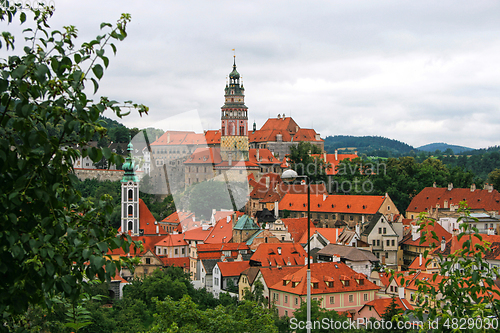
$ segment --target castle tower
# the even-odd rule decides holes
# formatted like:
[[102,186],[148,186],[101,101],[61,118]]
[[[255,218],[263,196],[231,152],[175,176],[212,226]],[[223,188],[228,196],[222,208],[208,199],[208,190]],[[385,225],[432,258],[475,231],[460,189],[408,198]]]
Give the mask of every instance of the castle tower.
[[132,157],[133,147],[132,143],[130,142],[127,149],[128,155],[126,161],[123,165],[124,175],[121,181],[122,196],[121,219],[121,229],[124,234],[130,231],[131,235],[135,236],[139,235],[139,180],[136,175],[134,162]]
[[221,108],[221,129],[222,133],[221,140],[221,156],[224,161],[231,161],[243,160],[248,161],[248,153],[249,149],[248,140],[248,121],[247,108],[244,103],[244,89],[243,84],[240,79],[240,75],[237,71],[234,56],[233,70],[229,75],[229,79],[226,83],[225,92],[225,103]]

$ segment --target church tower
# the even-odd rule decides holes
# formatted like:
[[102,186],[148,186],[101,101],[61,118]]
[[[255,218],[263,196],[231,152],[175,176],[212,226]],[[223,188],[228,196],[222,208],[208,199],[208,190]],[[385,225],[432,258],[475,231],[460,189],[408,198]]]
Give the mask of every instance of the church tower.
[[126,161],[123,165],[124,175],[121,181],[121,187],[122,191],[121,196],[122,200],[121,217],[121,230],[124,234],[130,231],[131,235],[136,236],[140,234],[139,227],[139,180],[136,175],[134,162],[132,157],[133,147],[132,143],[130,142],[127,149],[128,155]]
[[222,133],[221,140],[221,156],[224,161],[236,161],[241,160],[248,161],[249,144],[248,143],[248,121],[247,108],[244,103],[244,88],[239,74],[236,69],[235,56],[234,57],[233,70],[229,75],[229,79],[226,83],[225,92],[225,103],[221,108],[221,129]]

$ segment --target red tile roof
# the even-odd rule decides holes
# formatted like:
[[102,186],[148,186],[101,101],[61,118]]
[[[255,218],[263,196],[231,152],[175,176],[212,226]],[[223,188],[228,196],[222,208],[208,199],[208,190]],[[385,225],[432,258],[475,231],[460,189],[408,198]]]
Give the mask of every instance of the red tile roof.
[[316,131],[313,129],[306,129],[302,128],[298,130],[298,132],[294,135],[293,140],[294,142],[305,141],[315,141],[319,142],[324,140],[320,139],[322,138],[316,139]]
[[[249,161],[256,164],[281,164],[281,161],[273,155],[271,151],[267,149],[249,149]],[[259,157],[257,160],[257,150],[258,152]]]
[[[133,236],[131,237],[133,241],[140,241],[143,245],[143,250],[141,253],[134,245],[130,247],[130,253],[125,253],[121,247],[107,253],[111,255],[129,256],[127,255],[134,256],[145,254],[149,249],[154,255],[155,251],[155,244],[162,240],[162,239],[166,237],[164,234],[160,236]],[[134,254],[134,249],[136,251]]]
[[[291,235],[292,240],[295,242],[299,242],[300,240],[307,231],[307,217],[303,217],[305,218],[283,218],[281,219],[285,225]],[[312,221],[310,223],[310,227],[314,229],[314,225]]]
[[[483,259],[492,260],[500,260],[500,235],[493,235],[481,234],[482,241],[476,237],[472,235],[468,235],[462,236],[459,241],[457,236],[453,236],[447,241],[444,252],[443,250],[442,252],[440,246],[431,253],[434,255],[438,255],[438,252],[444,256],[454,253],[459,250],[463,249],[464,242],[470,240],[471,248],[471,254],[477,251],[482,253]],[[484,252],[476,248],[476,245],[480,245],[484,246],[485,241],[489,244],[490,251]]]
[[[342,229],[334,228],[310,228],[310,233],[311,237],[316,233],[320,234],[325,238],[331,243],[336,244],[337,240],[337,237],[342,233]],[[299,242],[301,244],[306,244],[307,242],[307,228],[306,230],[303,234]]]
[[469,207],[474,210],[479,209],[477,210],[483,209],[487,211],[500,211],[500,193],[496,190],[491,191],[478,189],[472,191],[468,188],[453,188],[449,191],[448,188],[442,188],[426,187],[414,197],[407,209],[407,212],[427,212],[432,208],[436,208],[437,203],[441,208],[445,208],[445,202],[446,200],[449,208],[451,204],[457,205],[462,201],[466,201]]
[[285,130],[289,133],[295,134],[298,126],[296,122],[290,117],[282,117],[278,118],[269,118],[261,128],[260,130]]
[[260,263],[261,267],[272,266],[289,266],[304,265],[307,254],[303,248],[298,243],[261,243],[258,247],[250,259],[251,262]]
[[[385,312],[390,305],[392,301],[392,298],[381,298],[369,302],[364,305],[363,307],[368,306],[372,306],[379,316],[382,317]],[[402,299],[398,297],[394,297],[395,301],[396,307],[401,309],[404,311],[408,310],[412,310],[414,309],[412,305],[405,299]]]
[[338,174],[338,171],[336,167],[338,166],[340,162],[347,159],[348,160],[355,160],[353,159],[360,157],[356,154],[329,154],[323,153],[325,154],[315,154],[311,156],[316,157],[317,157],[324,161],[326,156],[326,163],[328,163],[332,166],[326,170],[326,174],[329,175],[333,175]]
[[165,237],[157,243],[154,245],[157,246],[171,247],[178,246],[187,246],[188,244],[184,239],[184,235],[182,234],[170,234]]
[[142,199],[139,199],[139,220],[140,229],[144,229],[144,235],[167,235],[168,233],[161,227],[156,223],[156,220]]
[[423,258],[417,257],[416,257],[409,266],[408,269],[410,271],[426,271],[427,266],[431,263],[432,259],[432,257]]
[[222,159],[220,153],[220,148],[197,148],[184,163],[185,165],[194,164],[218,164],[222,162]]
[[191,212],[177,211],[164,218],[161,222],[166,222],[173,223],[177,224],[188,218],[192,218],[194,215],[195,214]]
[[222,276],[227,277],[236,276],[240,276],[241,272],[250,267],[249,261],[234,261],[232,262],[218,262],[217,264],[220,270]]
[[243,243],[225,243],[203,244],[198,244],[197,247],[198,253],[203,252],[213,252],[230,251],[249,250],[248,244],[247,246],[245,242],[241,242]]
[[[311,288],[311,294],[317,294],[340,293],[358,291],[379,290],[379,287],[367,279],[365,275],[356,272],[343,263],[339,262],[335,263],[311,263],[311,283],[317,284],[317,288]],[[295,272],[284,276],[281,280],[269,288],[299,295],[307,295],[307,267],[304,267]],[[326,282],[333,282],[333,286],[329,286]],[[285,281],[285,286],[283,281]]]
[[[221,211],[223,212],[216,212],[216,224],[211,230],[204,242],[205,244],[216,243],[227,243],[231,242],[232,238],[232,212],[227,212]],[[243,215],[245,213],[240,212],[236,212],[237,218]]]
[[163,265],[168,267],[170,266],[174,266],[184,268],[188,267],[189,269],[190,262],[190,258],[188,257],[173,258],[169,258],[164,256],[158,256],[158,258],[162,261]]
[[216,145],[220,144],[221,140],[221,131],[219,130],[208,130],[206,131],[205,132],[205,136],[207,145]]
[[[310,200],[310,205],[311,211],[316,212],[341,213],[364,214],[374,214],[378,212],[386,197],[384,196],[362,195],[321,195],[311,194]],[[283,198],[279,204],[279,210],[300,211],[307,211],[307,194],[291,194],[287,193]]]
[[[453,236],[448,232],[439,224],[435,221],[434,225],[427,224],[420,232],[420,236],[417,240],[412,240],[412,232],[408,233],[399,243],[402,244],[420,247],[439,247],[443,236],[447,242]],[[424,234],[425,231],[425,241],[420,244],[421,238]],[[439,241],[433,238],[433,233],[435,233],[439,240]]]
[[204,241],[210,233],[211,232],[211,228],[203,231],[203,227],[197,227],[199,228],[194,228],[186,231],[183,233],[184,237],[185,240]]
[[260,267],[260,271],[267,287],[272,286],[279,282],[281,282],[283,277],[287,275],[295,272],[301,269],[303,266],[286,266],[282,267]]
[[162,146],[167,145],[178,145],[183,144],[184,141],[188,134],[195,134],[194,132],[190,131],[166,131],[162,136],[152,143],[150,144],[154,146],[160,145]]

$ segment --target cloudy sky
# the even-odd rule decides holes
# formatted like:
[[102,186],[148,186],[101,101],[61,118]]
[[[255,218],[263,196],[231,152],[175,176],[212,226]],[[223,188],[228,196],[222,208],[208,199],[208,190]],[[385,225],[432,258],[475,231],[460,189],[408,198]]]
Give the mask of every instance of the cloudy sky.
[[[56,11],[51,23],[53,28],[60,28],[64,25],[75,25],[79,30],[82,41],[98,34],[100,22],[115,22],[123,11],[132,15],[126,40],[117,44],[118,54],[110,59],[110,66],[101,83],[101,94],[120,101],[129,100],[150,106],[149,116],[141,118],[134,113],[121,121],[129,127],[174,127],[213,129],[220,128],[220,108],[223,104],[223,89],[233,61],[232,48],[236,49],[236,62],[246,90],[246,104],[249,108],[249,122],[262,126],[266,119],[284,113],[293,117],[301,127],[312,127],[324,137],[330,135],[375,135],[400,140],[416,147],[433,142],[444,142],[478,148],[500,144],[500,1],[494,1],[267,1],[158,1],[90,0],[80,1],[54,0]],[[177,121],[167,119],[177,116]]]

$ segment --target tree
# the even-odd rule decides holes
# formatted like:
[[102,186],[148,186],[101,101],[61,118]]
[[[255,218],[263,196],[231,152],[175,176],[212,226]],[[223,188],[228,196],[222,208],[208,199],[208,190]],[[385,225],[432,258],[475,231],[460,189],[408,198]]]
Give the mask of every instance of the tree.
[[[78,302],[82,287],[88,287],[88,280],[108,280],[124,262],[132,263],[129,259],[113,260],[105,256],[108,251],[120,247],[127,251],[131,242],[130,236],[116,236],[117,232],[109,223],[108,218],[113,209],[108,195],[94,201],[84,200],[76,189],[78,180],[72,171],[72,160],[80,155],[75,145],[84,146],[97,132],[100,137],[106,133],[98,117],[108,110],[121,117],[125,115],[116,101],[103,97],[92,100],[86,95],[85,88],[91,81],[95,93],[110,59],[105,54],[107,49],[117,50],[112,40],[123,40],[126,36],[125,30],[131,15],[123,14],[114,27],[108,23],[101,24],[101,28],[108,31],[79,47],[75,44],[78,30],[73,26],[64,27],[62,31],[51,31],[48,22],[55,9],[46,7],[24,12],[19,5],[9,7],[7,2],[1,1],[0,18],[10,23],[18,14],[22,25],[32,15],[35,25],[24,30],[27,41],[21,53],[0,60],[0,202],[2,208],[0,238],[0,331],[8,330],[14,316],[24,313],[30,305],[38,304],[51,306],[53,295],[60,294],[72,302]],[[108,149],[88,148],[81,152],[97,163],[104,155],[110,164],[122,160]],[[15,48],[14,36],[7,32],[2,32],[3,42],[0,47]],[[130,104],[141,114],[148,111],[144,105]],[[61,131],[57,136],[52,135],[54,126]]]
[[[294,145],[290,146],[290,153],[289,158],[291,165],[291,169],[295,170],[300,175],[307,175],[311,183],[315,183],[322,182],[326,184],[327,179],[326,170],[332,166],[325,163],[319,156],[322,152],[320,148],[308,142],[301,141],[295,147]],[[311,156],[313,155],[319,155],[317,156]]]
[[500,169],[496,168],[498,169],[496,169],[489,173],[487,181],[494,186],[495,189],[500,189]]

